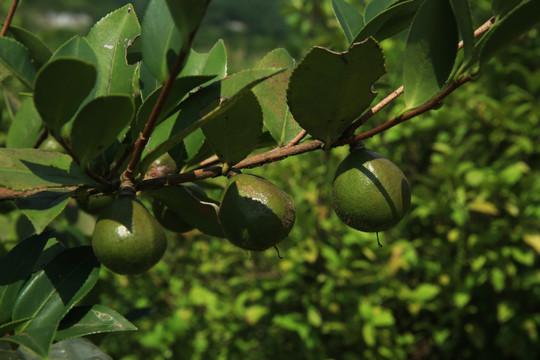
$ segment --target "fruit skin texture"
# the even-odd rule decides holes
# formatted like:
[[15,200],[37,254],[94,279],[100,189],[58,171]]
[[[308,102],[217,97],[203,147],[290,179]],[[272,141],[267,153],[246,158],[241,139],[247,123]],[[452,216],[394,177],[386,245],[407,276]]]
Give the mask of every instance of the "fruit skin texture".
[[77,199],[77,203],[80,209],[84,211],[89,214],[96,215],[100,214],[102,210],[108,206],[114,201],[114,197],[111,195],[107,195],[109,196],[91,197],[81,198]]
[[219,218],[225,234],[229,241],[241,248],[246,250],[263,251],[283,240],[288,234],[292,228],[295,220],[295,211],[293,203],[287,194],[269,181],[257,176],[245,174],[240,174],[232,177],[223,195],[219,213]]
[[192,230],[194,227],[188,224],[179,216],[172,210],[162,202],[158,200],[154,200],[152,203],[152,209],[156,220],[165,228],[171,231],[178,233],[183,233]]
[[397,224],[403,217],[409,208],[411,195],[408,180],[400,169],[392,162],[376,152],[365,149],[360,149],[350,153],[342,162],[337,169],[333,184],[332,201],[337,215],[345,224],[355,229],[366,232],[377,232],[386,230]]
[[96,256],[101,263],[116,273],[129,275],[138,274],[146,271],[158,262],[164,254],[167,244],[165,232],[159,224],[145,208],[133,197],[125,196],[116,200],[101,213],[97,221],[92,237],[92,245]]

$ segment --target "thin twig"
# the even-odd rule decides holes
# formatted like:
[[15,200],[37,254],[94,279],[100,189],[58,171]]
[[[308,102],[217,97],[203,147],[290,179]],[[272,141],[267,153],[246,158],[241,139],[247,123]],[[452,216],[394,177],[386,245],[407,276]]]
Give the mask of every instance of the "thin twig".
[[37,149],[45,140],[48,136],[49,132],[48,129],[45,129],[38,139],[36,141],[33,146],[34,149]]
[[9,28],[19,2],[19,0],[13,0],[13,1],[8,14],[5,21],[2,29],[0,33],[0,36],[5,36]]
[[296,145],[307,135],[307,131],[304,129],[303,129],[287,144],[286,143],[285,147],[291,147]]

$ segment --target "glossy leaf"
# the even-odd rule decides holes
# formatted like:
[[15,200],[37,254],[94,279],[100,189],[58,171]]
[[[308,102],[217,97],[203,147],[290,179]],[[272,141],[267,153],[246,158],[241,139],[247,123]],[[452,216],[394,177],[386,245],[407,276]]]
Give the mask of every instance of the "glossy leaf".
[[33,100],[30,98],[25,98],[22,102],[20,107],[7,133],[6,144],[8,148],[29,148],[33,147],[44,130],[44,126],[39,114],[35,108]]
[[66,186],[91,185],[95,185],[95,182],[84,174],[74,162],[70,156],[56,152],[52,152],[34,149],[8,149],[4,148],[0,150],[0,186],[6,187],[15,190],[27,190],[39,188],[50,188]]
[[379,0],[375,1],[372,1],[367,4],[364,11],[364,19],[365,23],[367,23],[378,15],[386,10],[389,6],[393,4],[395,0]]
[[[26,332],[1,338],[0,341],[6,341],[27,347],[29,349],[42,358],[46,358],[49,354],[57,324],[52,323],[50,324],[45,324],[39,328],[35,328],[30,332]],[[24,320],[23,324],[27,322]]]
[[51,236],[51,232],[46,232],[39,235],[34,235],[18,243],[5,257],[0,260],[0,324],[11,317],[12,309],[18,294],[24,283],[30,275],[48,240]]
[[57,58],[43,67],[37,75],[35,84],[34,101],[36,108],[44,121],[55,137],[60,136],[60,128],[71,119],[83,101],[89,94],[95,84],[97,73],[94,65],[75,58]]
[[25,29],[15,25],[10,25],[8,32],[15,39],[27,48],[34,62],[36,68],[39,68],[48,61],[52,54],[51,50],[47,46],[43,41],[38,38],[35,34]]
[[168,6],[174,22],[176,25],[182,37],[182,49],[187,50],[190,48],[192,39],[194,38],[195,33],[199,26],[205,14],[207,8],[211,0],[185,0],[181,1],[173,0],[166,0]]
[[109,332],[126,331],[133,331],[138,329],[120,314],[104,305],[97,304],[92,306],[76,307],[71,310],[61,322],[55,337],[55,341],[61,341],[66,339],[84,336],[93,334]]
[[166,81],[180,51],[182,47],[182,37],[174,22],[171,14],[165,0],[151,0],[149,3],[143,19],[142,28],[142,51],[143,61],[154,77],[163,83]]
[[463,42],[464,60],[466,63],[473,57],[474,51],[475,40],[474,36],[474,32],[471,14],[468,0],[450,0],[450,3],[453,9],[458,28]]
[[345,35],[348,43],[352,43],[355,36],[358,32],[364,25],[364,20],[362,15],[356,7],[344,0],[332,0],[332,4],[334,13],[339,23],[341,28]]
[[255,95],[251,92],[245,95],[241,98],[232,106],[218,115],[209,123],[201,128],[209,143],[215,151],[221,162],[231,165],[235,164],[248,156],[256,146],[262,131],[263,123],[263,113]]
[[284,70],[278,69],[252,69],[240,72],[208,86],[193,93],[185,100],[180,105],[180,112],[174,127],[174,132],[169,139],[160,145],[145,157],[139,168],[143,170],[148,168],[153,161],[163,154],[181,143],[186,137],[230,108],[237,101],[255,86],[269,78],[278,74]]
[[139,87],[141,95],[141,99],[144,100],[154,91],[161,86],[161,84],[158,79],[155,78],[147,67],[145,63],[141,61],[140,65],[139,76],[138,82],[139,80]]
[[53,53],[52,58],[73,57],[84,61],[88,63],[93,64],[98,68],[98,60],[96,55],[94,51],[86,38],[78,36],[74,36],[64,43]]
[[288,69],[258,85],[253,89],[253,93],[256,95],[263,112],[264,124],[272,136],[276,141],[278,146],[283,146],[295,137],[302,129],[294,119],[291,114],[287,103],[286,92],[291,74],[294,68],[294,60],[285,49],[275,49],[265,56],[256,66],[256,68],[267,68],[271,67]]
[[366,24],[355,37],[354,42],[359,42],[364,40],[370,36],[374,37],[377,41],[382,41],[400,32],[409,26],[422,1],[418,0],[409,0],[401,2],[390,7],[376,16],[368,22]]
[[386,71],[382,50],[377,42],[370,38],[366,42],[355,44],[348,51],[341,53],[336,53],[322,47],[314,47],[298,65],[292,74],[287,92],[288,103],[295,120],[312,136],[323,141],[328,145],[340,137],[344,130],[366,110],[376,95],[371,88],[374,82]]
[[[0,325],[0,339],[5,335],[10,333],[14,331],[17,327],[19,327],[28,321],[32,319],[30,318],[23,318],[25,319],[20,319],[16,321],[11,321]],[[0,355],[3,355],[1,352],[0,350]],[[12,304],[9,305],[12,306]]]
[[[213,78],[210,76],[189,76],[187,77],[183,77],[176,79],[164,104],[156,124],[158,124],[166,118],[171,115],[171,113],[178,105],[185,96],[192,90],[198,86]],[[158,99],[161,94],[162,89],[161,87],[147,97],[137,112],[136,133],[142,131],[152,112]]]
[[160,201],[167,206],[188,224],[209,235],[223,237],[220,223],[217,216],[218,212],[218,206],[215,202],[208,198],[200,199],[184,186],[170,186],[154,190],[145,191],[145,193]]
[[15,40],[5,37],[0,37],[0,63],[3,65],[28,88],[33,89],[33,86],[36,73],[32,64],[30,54],[24,46]]
[[414,108],[424,104],[439,92],[445,85],[452,70],[457,53],[458,31],[455,18],[448,0],[431,0],[423,2],[413,20],[407,41],[404,57],[404,94],[407,108]]
[[20,211],[30,220],[37,234],[40,234],[50,222],[54,220],[64,209],[72,195],[72,191],[60,190],[44,190],[16,200],[15,204]]
[[124,95],[110,95],[99,97],[86,104],[78,113],[73,124],[71,135],[71,140],[73,152],[79,157],[81,168],[85,168],[89,161],[99,154],[105,151],[108,146],[113,143],[116,138],[129,123],[133,117],[135,109],[131,97]]
[[193,50],[191,50],[187,58],[179,75],[179,77],[201,75],[213,75],[215,80],[223,79],[227,73],[227,55],[225,45],[223,40],[219,40],[208,53],[199,53]]
[[129,43],[142,32],[134,8],[130,3],[124,6],[110,13],[94,25],[87,36],[88,41],[97,56],[99,65],[98,70],[99,76],[96,96],[100,96],[108,94],[123,94],[132,95],[133,91],[133,86],[132,82],[136,67],[128,65],[125,58],[126,48]]

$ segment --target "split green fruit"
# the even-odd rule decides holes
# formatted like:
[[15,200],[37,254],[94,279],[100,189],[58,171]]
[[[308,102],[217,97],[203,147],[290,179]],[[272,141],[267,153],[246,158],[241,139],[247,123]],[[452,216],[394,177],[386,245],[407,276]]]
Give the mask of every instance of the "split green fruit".
[[263,251],[275,245],[285,238],[293,227],[295,216],[294,206],[288,195],[269,181],[258,176],[243,174],[239,174],[231,178],[222,198],[219,214],[219,219],[225,235],[231,243],[245,250]]
[[337,215],[345,224],[355,229],[366,232],[378,232],[386,230],[396,225],[403,217],[409,208],[411,196],[408,180],[400,169],[392,162],[376,152],[365,149],[359,149],[350,153],[339,166],[334,177],[332,198],[334,207]]
[[134,197],[122,196],[105,208],[98,218],[92,237],[92,244],[95,255],[102,264],[116,273],[133,275],[147,271],[161,259],[165,251],[167,244],[165,232],[160,225],[148,211]]

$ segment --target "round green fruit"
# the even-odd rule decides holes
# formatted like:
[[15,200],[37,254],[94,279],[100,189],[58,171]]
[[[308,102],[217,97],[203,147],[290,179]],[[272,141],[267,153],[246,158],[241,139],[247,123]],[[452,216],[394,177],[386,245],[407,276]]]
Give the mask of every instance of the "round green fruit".
[[167,243],[165,232],[159,224],[145,208],[134,197],[124,196],[119,198],[103,210],[98,219],[92,237],[92,244],[95,255],[102,264],[116,273],[133,275],[147,271],[161,259],[165,251]]
[[175,232],[179,233],[183,233],[192,230],[194,227],[186,223],[177,213],[172,210],[162,202],[158,200],[154,200],[152,203],[152,210],[154,214],[156,220],[166,229]]
[[243,174],[232,176],[223,195],[219,212],[219,219],[225,234],[229,241],[242,249],[260,251],[267,249],[284,239],[293,227],[295,216],[294,206],[288,195],[269,181],[258,176]]
[[334,208],[339,218],[347,225],[355,229],[366,232],[378,232],[386,230],[397,224],[403,217],[409,208],[411,196],[408,180],[400,169],[392,162],[376,152],[365,149],[359,149],[350,153],[339,166],[334,177],[332,197]]
[[81,197],[77,199],[77,203],[80,209],[89,214],[96,215],[100,214],[102,211],[114,201],[114,196],[110,195],[104,196],[91,196]]

